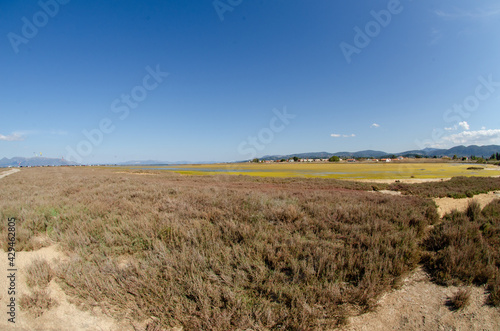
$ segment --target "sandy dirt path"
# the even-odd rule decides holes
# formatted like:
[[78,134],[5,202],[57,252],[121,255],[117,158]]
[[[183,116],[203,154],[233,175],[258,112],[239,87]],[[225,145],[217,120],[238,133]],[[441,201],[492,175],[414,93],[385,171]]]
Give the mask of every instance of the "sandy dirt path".
[[[60,251],[57,245],[52,245],[35,251],[27,252],[16,252],[15,261],[16,273],[15,288],[16,292],[15,295],[9,295],[8,290],[11,281],[7,278],[8,260],[7,252],[0,251],[0,264],[1,268],[0,273],[0,304],[2,313],[0,320],[0,330],[68,330],[83,331],[106,330],[115,331],[122,330],[127,331],[133,329],[129,323],[119,324],[113,319],[103,314],[98,310],[90,311],[83,311],[79,309],[73,304],[69,302],[66,295],[54,279],[50,283],[47,290],[51,298],[56,301],[56,305],[43,313],[40,317],[35,317],[30,312],[22,310],[19,306],[19,301],[23,294],[31,294],[32,289],[26,285],[26,270],[35,259],[44,259],[54,267],[59,263],[68,259],[66,255]],[[16,301],[16,321],[15,325],[7,320],[7,305],[11,297],[15,297]]]
[[413,184],[431,182],[449,181],[452,178],[413,178],[411,179],[346,179],[349,180],[361,182],[372,183],[388,184],[392,184],[396,182],[408,184]]
[[3,171],[5,172],[0,172],[0,179],[12,174],[13,174],[20,171],[19,169],[10,169],[12,170]]
[[[378,307],[372,312],[359,316],[351,317],[347,326],[341,329],[345,331],[399,330],[500,330],[500,309],[485,305],[487,294],[484,287],[471,286],[471,302],[464,310],[452,311],[447,304],[448,300],[460,289],[454,286],[445,287],[434,284],[423,269],[419,267],[406,278],[400,288],[389,292],[382,295],[378,302]],[[500,192],[489,192],[491,193],[477,195],[472,198],[459,199],[447,198],[437,198],[433,200],[437,203],[440,217],[454,210],[465,211],[471,201],[475,200],[483,208],[492,201],[500,198]]]
[[446,198],[435,198],[434,200],[438,208],[438,213],[440,217],[442,217],[453,210],[457,210],[461,212],[466,211],[468,206],[471,201],[477,201],[482,209],[488,204],[493,201],[500,198],[500,192],[488,192],[490,193],[476,195],[471,198],[467,198],[457,199],[445,197]]
[[492,330],[499,330],[500,324],[500,309],[484,305],[487,295],[483,287],[470,286],[471,293],[471,303],[462,310],[452,311],[447,305],[448,299],[457,292],[459,288],[454,286],[445,287],[436,285],[430,281],[428,275],[419,267],[407,278],[399,289],[384,294],[379,301],[379,305],[373,312],[350,318],[350,323],[341,330],[345,331],[400,330]]

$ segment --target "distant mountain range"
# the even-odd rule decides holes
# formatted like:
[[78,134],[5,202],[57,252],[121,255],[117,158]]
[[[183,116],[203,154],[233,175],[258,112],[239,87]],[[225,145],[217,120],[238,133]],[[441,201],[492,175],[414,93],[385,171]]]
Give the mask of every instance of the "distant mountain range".
[[135,165],[142,165],[146,166],[151,165],[173,165],[192,164],[212,164],[217,163],[219,162],[209,161],[198,161],[194,162],[186,161],[173,161],[175,162],[168,161],[146,160],[135,160],[133,161],[128,161],[115,164],[118,165],[126,165],[130,166]]
[[[260,158],[264,160],[273,160],[288,159],[294,157],[315,159],[316,158],[326,159],[334,155],[345,158],[363,158],[361,157],[381,158],[394,156],[402,156],[413,157],[417,155],[424,157],[441,157],[445,156],[452,157],[457,154],[457,157],[473,156],[489,158],[493,153],[500,153],[500,145],[494,145],[482,146],[472,145],[470,146],[458,146],[448,149],[438,149],[428,148],[421,150],[413,150],[397,153],[389,153],[381,151],[369,150],[354,152],[338,152],[334,153],[324,152],[318,152],[302,153],[286,155],[268,155]],[[34,157],[28,158],[22,157],[4,158],[0,159],[0,167],[35,166],[71,166],[78,165],[77,163],[58,158]],[[212,164],[217,162],[211,161],[199,161],[195,162],[185,161],[180,161],[172,162],[168,161],[146,160],[137,160],[118,163],[117,165],[162,165],[185,164]]]
[[413,156],[430,157],[441,157],[445,156],[452,157],[455,155],[458,157],[468,157],[474,155],[478,157],[483,157],[488,158],[495,153],[500,153],[500,146],[498,145],[479,146],[475,145],[470,146],[458,146],[448,149],[440,149],[426,148],[422,150],[413,150],[396,153],[390,153],[382,151],[368,150],[353,152],[338,152],[334,153],[324,152],[315,152],[284,155],[267,155],[262,157],[263,160],[276,160],[293,158],[293,157],[314,159],[318,158],[322,159],[329,158],[333,155],[346,158],[380,158],[389,157],[393,155],[398,156],[415,157]]
[[10,158],[3,157],[5,158],[0,159],[0,167],[16,167],[21,166],[25,167],[32,166],[58,166],[77,165],[76,163],[62,159],[58,158],[34,157],[29,158],[21,157],[16,157]]
[[[30,167],[39,166],[75,166],[80,164],[62,159],[58,158],[34,157],[29,158],[21,157],[16,157],[10,158],[3,157],[5,158],[0,159],[0,167],[18,167],[20,166],[25,167],[32,166]],[[201,161],[197,162],[181,161],[172,162],[168,161],[146,160],[138,160],[136,161],[130,161],[118,163],[115,165],[157,165],[190,164],[206,164],[217,163],[212,161]]]

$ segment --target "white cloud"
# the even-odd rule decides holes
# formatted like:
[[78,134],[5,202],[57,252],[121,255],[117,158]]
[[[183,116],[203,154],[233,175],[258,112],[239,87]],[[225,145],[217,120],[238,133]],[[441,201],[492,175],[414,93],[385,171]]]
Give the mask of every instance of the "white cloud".
[[37,130],[21,130],[14,132],[10,135],[6,136],[0,134],[0,140],[13,141],[19,141],[24,140],[27,136],[42,135],[55,135],[64,136],[68,135],[68,131],[52,129],[53,130],[43,130],[45,131]]
[[379,124],[375,123],[374,123],[369,127],[374,128],[378,128],[381,126]]
[[487,127],[483,126],[482,125],[481,130],[486,130],[486,128]]
[[447,148],[452,147],[458,145],[481,145],[500,144],[500,129],[488,129],[490,130],[465,131],[447,136],[443,137],[437,142],[430,147],[436,148]]
[[7,136],[0,134],[0,141],[20,141],[24,140],[24,138],[21,134],[17,133],[12,133],[11,135],[7,135]]
[[470,128],[469,124],[465,121],[462,121],[461,123],[460,121],[458,125],[464,130],[469,130]]
[[[458,126],[462,128],[464,130],[470,130],[470,125],[465,121],[463,121],[458,123],[458,125],[459,126],[455,125],[452,127],[445,127],[444,130],[447,131],[453,131],[458,130]],[[484,127],[483,128],[484,130]]]
[[354,137],[357,135],[353,134],[349,134],[351,135],[345,134],[331,134],[331,137],[339,138],[340,137],[348,138],[350,137]]

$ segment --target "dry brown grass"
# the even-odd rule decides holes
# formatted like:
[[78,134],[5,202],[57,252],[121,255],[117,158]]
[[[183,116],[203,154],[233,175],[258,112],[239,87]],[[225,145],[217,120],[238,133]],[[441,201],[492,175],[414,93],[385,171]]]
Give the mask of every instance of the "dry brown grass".
[[459,289],[449,300],[449,304],[452,309],[455,310],[459,310],[463,309],[470,304],[470,295],[471,293],[469,289]]
[[31,265],[27,267],[26,272],[26,282],[28,286],[33,287],[37,287],[44,288],[48,286],[53,277],[53,272],[51,267],[47,261],[43,259],[35,259],[31,264]]
[[31,314],[36,317],[40,317],[45,312],[50,309],[58,303],[51,298],[46,290],[34,290],[32,294],[22,294],[19,300],[19,304],[21,309],[27,311]]
[[454,177],[447,181],[427,183],[409,184],[398,183],[390,185],[390,189],[393,190],[403,192],[403,194],[414,195],[425,197],[446,197],[459,198],[472,197],[475,195],[489,192],[500,189],[500,178],[490,177],[466,177],[461,176],[457,177]]
[[[420,259],[419,243],[427,226],[438,219],[433,202],[415,197],[399,197],[363,192],[355,189],[372,189],[369,184],[310,179],[265,179],[233,176],[189,177],[168,173],[158,173],[154,176],[135,176],[97,168],[44,168],[24,170],[15,176],[4,178],[0,199],[1,217],[18,217],[18,249],[32,250],[36,237],[43,235],[60,244],[72,257],[54,272],[66,293],[88,307],[97,305],[117,317],[129,316],[141,320],[154,317],[159,327],[181,326],[187,329],[214,330],[243,329],[325,329],[345,322],[348,314],[371,309],[380,295],[416,266]],[[2,222],[0,230],[4,239],[6,229]],[[37,297],[27,301],[44,302]]]
[[431,274],[438,283],[446,285],[453,284],[464,284],[488,285],[490,293],[488,302],[493,305],[499,306],[500,254],[500,200],[496,200],[485,207],[482,211],[477,203],[472,202],[464,213],[454,212],[445,216],[444,221],[433,229],[429,236],[424,242],[424,247],[428,250],[424,255],[423,262]]

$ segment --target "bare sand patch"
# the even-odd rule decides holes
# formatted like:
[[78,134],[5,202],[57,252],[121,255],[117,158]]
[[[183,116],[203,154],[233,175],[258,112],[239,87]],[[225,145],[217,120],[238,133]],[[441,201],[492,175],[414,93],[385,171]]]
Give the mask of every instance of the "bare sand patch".
[[157,174],[149,173],[145,173],[129,172],[114,172],[116,173],[123,174],[140,175],[150,176],[154,176]]
[[[0,330],[74,330],[79,331],[110,330],[133,330],[131,325],[119,324],[113,319],[105,315],[97,309],[90,311],[83,311],[79,309],[73,304],[69,302],[67,296],[53,278],[47,288],[50,298],[56,302],[55,306],[45,312],[39,317],[32,316],[29,311],[24,311],[19,306],[19,300],[23,294],[31,294],[33,290],[26,285],[26,268],[36,259],[44,259],[54,267],[59,263],[68,259],[66,255],[59,250],[58,245],[52,245],[35,251],[27,252],[16,252],[15,262],[17,270],[16,275],[16,321],[15,326],[11,323],[7,321],[7,315],[0,319]],[[6,307],[10,296],[8,296],[7,290],[10,281],[7,277],[7,252],[0,251],[0,255],[2,270],[2,275],[0,278],[0,301],[2,307]]]
[[17,169],[13,169],[5,171],[0,173],[0,179],[12,174],[13,174],[20,171],[20,170],[16,168]]
[[372,312],[350,318],[350,323],[341,330],[348,331],[396,330],[498,330],[500,323],[500,309],[485,305],[486,296],[484,287],[468,287],[471,291],[470,304],[462,310],[452,311],[447,305],[447,301],[458,291],[459,287],[452,286],[446,287],[437,285],[431,282],[428,276],[420,267],[407,277],[400,288],[387,293],[380,298],[378,307]]
[[482,208],[496,199],[500,199],[500,192],[488,192],[490,193],[476,195],[472,198],[468,198],[456,199],[447,197],[443,198],[437,198],[433,199],[438,207],[438,213],[441,218],[446,214],[454,210],[461,211],[461,212],[466,211],[468,206],[471,201],[477,201]]
[[452,178],[411,178],[407,179],[352,179],[352,180],[360,182],[372,183],[391,184],[397,182],[408,184],[412,184],[430,182],[434,182],[447,181],[451,179]]
[[402,192],[389,190],[380,190],[376,191],[367,191],[369,192],[386,194],[390,195],[394,195],[398,196],[402,195]]

